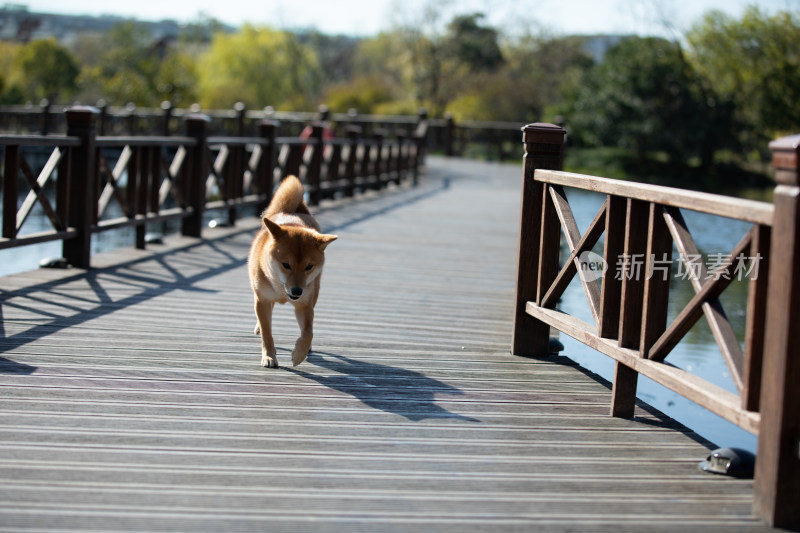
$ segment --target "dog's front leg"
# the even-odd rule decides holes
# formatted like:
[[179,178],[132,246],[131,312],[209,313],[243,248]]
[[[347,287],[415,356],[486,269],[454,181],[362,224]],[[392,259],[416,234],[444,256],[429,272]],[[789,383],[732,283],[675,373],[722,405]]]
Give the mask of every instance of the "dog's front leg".
[[313,326],[314,310],[312,305],[296,305],[295,310],[296,318],[301,331],[300,336],[297,340],[292,355],[292,362],[295,367],[305,360],[310,350],[313,336]]
[[258,324],[256,329],[260,331],[262,342],[262,358],[261,362],[262,366],[275,368],[279,367],[276,355],[276,351],[271,329],[271,322],[274,303],[269,301],[260,301],[256,298],[255,307],[255,313],[257,318]]

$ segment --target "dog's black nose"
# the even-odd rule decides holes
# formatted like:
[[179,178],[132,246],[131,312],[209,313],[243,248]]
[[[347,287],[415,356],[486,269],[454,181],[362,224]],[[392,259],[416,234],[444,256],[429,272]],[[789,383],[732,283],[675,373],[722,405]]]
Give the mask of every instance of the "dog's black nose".
[[294,297],[299,297],[303,294],[303,289],[299,287],[294,287],[290,289],[290,295]]

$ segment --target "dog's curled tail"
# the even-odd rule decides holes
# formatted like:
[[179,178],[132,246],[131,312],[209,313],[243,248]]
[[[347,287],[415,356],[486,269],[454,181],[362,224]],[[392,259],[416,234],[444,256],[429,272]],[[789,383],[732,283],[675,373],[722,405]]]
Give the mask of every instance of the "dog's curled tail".
[[296,176],[292,175],[283,179],[263,215],[267,218],[279,213],[286,213],[290,214],[297,213],[311,214],[304,200],[304,189],[300,180]]

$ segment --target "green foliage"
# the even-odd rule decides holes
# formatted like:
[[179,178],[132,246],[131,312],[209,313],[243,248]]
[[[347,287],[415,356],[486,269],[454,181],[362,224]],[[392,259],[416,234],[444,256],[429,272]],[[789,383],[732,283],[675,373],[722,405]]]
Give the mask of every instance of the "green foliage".
[[448,25],[448,33],[445,38],[444,46],[447,50],[448,55],[452,55],[458,62],[464,65],[471,72],[494,71],[504,63],[504,59],[498,43],[499,34],[494,28],[482,26],[478,23],[485,17],[481,12],[476,14],[456,16]]
[[15,65],[19,68],[22,78],[22,86],[31,99],[47,99],[54,103],[60,96],[69,97],[77,87],[76,81],[79,73],[79,68],[69,51],[60,45],[53,39],[44,39],[33,41],[22,47],[15,56]]
[[[483,17],[482,13],[455,17],[448,26],[444,34],[426,33],[418,26],[403,28],[399,30],[403,40],[403,49],[407,54],[407,60],[410,65],[410,83],[413,87],[418,104],[427,108],[433,116],[441,116],[451,101],[457,98],[476,81],[476,77],[496,71],[505,61],[499,46],[499,33],[493,28],[479,24]],[[431,15],[433,22],[437,18]]]
[[631,38],[623,41],[608,52],[602,63],[584,72],[571,89],[571,100],[565,108],[566,122],[577,139],[590,146],[617,146],[634,150],[642,160],[651,152],[663,151],[672,158],[685,160],[694,155],[698,155],[707,140],[709,111],[708,100],[700,87],[697,77],[685,59],[679,44],[656,38]]
[[360,113],[369,114],[374,113],[376,108],[381,104],[387,103],[393,100],[392,88],[379,78],[374,76],[356,78],[351,81],[330,86],[326,89],[324,100],[332,112],[346,112],[351,109],[355,109]]
[[583,40],[575,37],[547,39],[526,36],[506,47],[504,54],[508,59],[495,71],[472,76],[472,81],[446,108],[458,120],[474,119],[531,122],[554,119],[546,116],[546,110],[561,101],[562,88],[593,63],[583,48]]
[[320,84],[317,67],[317,59],[312,49],[300,43],[294,35],[288,32],[245,25],[237,34],[216,34],[209,48],[200,58],[198,66],[198,81],[201,106],[212,108],[228,108],[239,100],[249,107],[259,108],[269,105],[278,108],[297,110],[313,108],[316,93]]
[[158,71],[160,55],[164,52],[153,42],[152,36],[146,26],[132,21],[128,21],[115,26],[101,42],[95,42],[92,48],[85,42],[87,53],[94,56],[94,61],[90,64],[85,64],[81,72],[80,82],[84,93],[103,98],[109,103],[119,105],[131,103],[143,106],[157,106],[161,101],[157,93],[155,77]]
[[783,12],[769,17],[756,7],[750,7],[739,21],[716,11],[710,13],[686,35],[692,50],[691,61],[715,97],[732,103],[739,132],[733,132],[741,142],[743,150],[764,149],[768,140],[782,134],[794,133],[800,130],[800,106],[796,105],[800,97],[800,18],[797,13]]
[[572,146],[593,146],[595,162],[617,157],[614,173],[646,168],[654,161],[672,170],[681,166],[702,171],[721,164],[719,154],[726,153],[725,164],[756,164],[766,151],[767,141],[779,135],[800,131],[800,49],[800,12],[783,12],[769,16],[753,6],[738,20],[714,11],[708,14],[687,34],[685,50],[679,43],[647,37],[624,40],[596,65],[585,38],[527,34],[510,36],[488,24],[482,13],[458,14],[445,21],[449,3],[429,1],[412,15],[418,19],[370,38],[325,35],[312,31],[293,33],[248,24],[234,31],[203,15],[185,26],[176,40],[156,40],[145,25],[128,20],[105,35],[79,35],[68,50],[50,40],[18,45],[0,41],[0,103],[21,103],[46,97],[58,104],[71,97],[88,104],[102,98],[112,105],[158,106],[164,99],[184,108],[198,101],[204,108],[229,108],[238,100],[255,109],[269,105],[282,110],[314,110],[321,102],[337,113],[356,108],[360,113],[415,114],[423,106],[433,118],[450,112],[456,120],[553,121],[564,115]]
[[195,103],[197,98],[196,90],[197,74],[195,61],[190,55],[179,51],[174,50],[167,53],[166,57],[161,61],[155,74],[155,91],[160,102],[168,101],[177,107],[188,107]]
[[21,46],[19,44],[0,41],[0,74],[0,105],[15,104],[21,104],[25,102],[25,96],[18,84],[17,78],[18,70],[14,66],[14,60]]

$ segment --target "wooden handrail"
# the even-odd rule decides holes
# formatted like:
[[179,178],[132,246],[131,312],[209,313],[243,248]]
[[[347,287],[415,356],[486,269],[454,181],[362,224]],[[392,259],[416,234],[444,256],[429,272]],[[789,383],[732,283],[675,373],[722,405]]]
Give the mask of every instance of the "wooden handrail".
[[[316,127],[313,139],[277,138],[278,122],[263,119],[258,127],[258,136],[244,135],[244,127],[240,127],[238,135],[212,136],[208,134],[209,117],[196,113],[182,116],[187,129],[184,136],[162,135],[149,136],[131,135],[100,136],[96,130],[98,109],[78,106],[65,110],[68,126],[68,136],[28,135],[0,135],[0,147],[4,147],[2,232],[0,249],[62,239],[65,259],[74,266],[89,268],[91,261],[91,238],[94,233],[127,226],[136,227],[136,247],[145,248],[145,224],[182,218],[181,233],[187,236],[201,237],[204,212],[214,209],[226,209],[230,225],[235,223],[239,209],[253,205],[260,213],[270,200],[274,182],[291,173],[303,178],[312,204],[339,195],[353,196],[357,192],[381,188],[408,178],[415,185],[419,168],[422,164],[426,138],[417,136],[386,139],[364,136],[354,128],[345,139],[322,138],[321,127]],[[52,230],[20,236],[19,230],[35,204],[41,205],[53,225]],[[52,150],[38,177],[33,171],[28,159],[43,149]],[[17,206],[18,181],[21,176],[29,182],[31,190],[21,207]],[[51,177],[55,181],[57,192],[55,204],[41,191]],[[118,205],[123,215],[111,219],[105,209],[112,204]],[[244,108],[236,115],[242,122]]]
[[765,225],[772,225],[774,207],[770,203],[677,188],[625,181],[608,178],[557,171],[538,169],[536,179],[542,182],[628,198],[669,206]]
[[[800,337],[797,326],[800,321],[800,183],[798,179],[798,135],[772,143],[777,184],[774,204],[560,171],[565,131],[553,124],[533,124],[523,128],[524,161],[516,301],[511,353],[526,356],[547,357],[550,328],[554,328],[616,360],[611,401],[612,416],[633,417],[638,374],[643,374],[759,437],[753,510],[772,526],[800,524],[800,387]],[[752,223],[751,227],[727,257],[709,273],[701,264],[689,278],[695,294],[670,325],[666,321],[673,247],[678,251],[682,268],[692,269],[691,257],[700,255],[681,213],[685,209]],[[732,393],[665,362],[669,352],[703,315],[707,319],[739,394]],[[594,321],[590,325],[553,307],[568,283],[582,269],[580,256],[594,246],[605,233],[604,269],[598,280],[580,277]],[[744,351],[718,299],[744,260],[748,265],[748,304]],[[606,200],[583,236],[578,230],[563,188],[577,188],[606,195]],[[569,254],[561,269],[558,260],[562,236]]]

